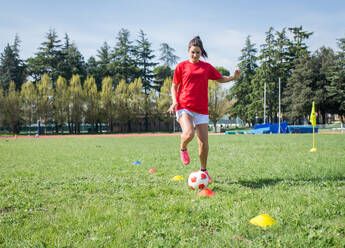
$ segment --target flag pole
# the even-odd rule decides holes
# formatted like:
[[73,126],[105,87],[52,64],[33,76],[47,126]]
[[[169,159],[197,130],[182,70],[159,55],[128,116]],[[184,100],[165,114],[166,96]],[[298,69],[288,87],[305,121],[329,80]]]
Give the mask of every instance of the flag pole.
[[281,87],[280,76],[279,78],[279,112],[278,116],[279,124],[279,130],[278,132],[280,135],[281,131],[280,117],[281,115]]
[[266,81],[264,84],[264,124],[266,124]]
[[312,106],[312,110],[310,120],[311,124],[312,122],[313,128],[313,148],[309,151],[312,152],[316,152],[317,150],[315,146],[315,130],[316,120],[315,107],[315,103],[313,100]]

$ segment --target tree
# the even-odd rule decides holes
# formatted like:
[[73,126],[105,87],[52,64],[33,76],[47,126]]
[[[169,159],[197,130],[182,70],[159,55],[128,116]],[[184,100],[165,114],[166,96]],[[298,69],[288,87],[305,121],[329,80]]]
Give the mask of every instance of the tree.
[[21,85],[24,83],[26,76],[26,66],[23,60],[21,60],[19,55],[20,43],[19,36],[16,34],[14,44],[12,45],[7,44],[4,49],[3,53],[0,56],[0,83],[2,83],[5,90],[9,88],[10,81],[14,81],[16,88],[20,89]]
[[330,69],[336,65],[336,57],[334,52],[331,48],[321,47],[314,53],[312,57],[313,63],[313,71],[315,80],[312,86],[313,95],[313,99],[318,106],[319,112],[322,117],[323,124],[327,124],[327,113],[334,112],[332,109],[332,105],[329,101],[328,93],[327,88],[331,83],[330,73]]
[[101,100],[101,104],[102,112],[104,120],[108,125],[108,131],[111,132],[113,131],[113,125],[115,109],[114,99],[114,95],[111,76],[110,78],[109,76],[103,79],[102,82]]
[[138,74],[138,68],[136,67],[135,54],[135,50],[133,45],[129,38],[130,38],[130,32],[125,29],[121,29],[118,34],[117,39],[118,40],[114,49],[111,54],[111,61],[110,68],[112,72],[114,72],[115,81],[118,82],[123,79],[128,84],[136,78]]
[[58,64],[58,76],[61,76],[67,79],[71,79],[72,75],[80,75],[81,77],[81,81],[86,75],[86,67],[83,56],[82,55],[74,43],[71,43],[68,35],[66,32],[65,37],[65,41],[63,47],[62,45],[61,54],[61,59]]
[[242,53],[240,58],[239,68],[241,71],[241,75],[236,81],[234,85],[231,89],[231,93],[228,97],[228,101],[233,100],[234,104],[229,111],[232,117],[238,117],[242,118],[245,122],[253,122],[253,117],[247,115],[249,106],[251,102],[250,95],[253,90],[251,81],[253,80],[256,71],[257,65],[257,58],[256,56],[257,50],[251,41],[249,35],[246,40],[245,47],[241,51]]
[[125,126],[125,122],[130,129],[130,123],[129,121],[131,117],[130,107],[129,100],[129,95],[128,86],[125,80],[121,80],[119,84],[117,86],[115,90],[116,113],[117,119],[120,121],[121,125],[121,131],[123,132],[125,131],[124,124]]
[[21,99],[19,94],[16,90],[15,82],[11,80],[7,94],[5,95],[4,102],[4,109],[5,125],[9,126],[13,134],[13,135],[18,134],[20,130],[20,126],[22,121],[21,116],[22,112],[21,111]]
[[151,44],[146,37],[146,34],[142,31],[144,30],[140,30],[139,34],[139,38],[140,39],[136,40],[137,45],[135,50],[137,65],[140,69],[138,78],[139,77],[143,78],[142,79],[142,83],[144,90],[145,94],[148,95],[150,91],[153,87],[152,83],[154,76],[153,72],[151,68],[157,65],[159,63],[156,63],[152,62],[155,56],[152,49],[151,48]]
[[165,80],[169,77],[173,77],[173,72],[170,67],[166,65],[161,65],[163,66],[158,66],[154,68],[153,72],[154,74],[154,78],[153,87],[156,91],[160,92],[161,88],[163,85]]
[[171,104],[171,92],[172,78],[170,77],[165,79],[162,87],[161,88],[160,94],[158,100],[157,98],[157,103],[158,119],[161,120],[165,121],[169,121],[171,120],[171,116],[167,111],[169,108]]
[[66,79],[59,75],[56,85],[54,97],[54,110],[55,108],[54,114],[54,118],[56,122],[58,127],[61,127],[61,132],[63,133],[64,132],[63,127],[67,121],[70,126],[69,116],[70,116],[69,112],[70,94],[67,83]]
[[335,56],[333,50],[329,48],[322,47],[310,56],[306,55],[302,58],[295,60],[296,64],[295,69],[288,80],[287,87],[284,96],[283,101],[287,107],[286,113],[289,119],[298,124],[302,119],[306,119],[310,112],[310,107],[313,100],[318,107],[320,115],[322,118],[323,123],[326,123],[326,113],[330,112],[331,108],[331,105],[328,98],[327,86],[331,84],[329,77],[329,68],[335,64]]
[[[99,49],[97,50],[97,54],[96,56],[98,57],[97,64],[97,68],[98,74],[97,74],[101,80],[106,77],[111,76],[111,77],[115,77],[116,72],[113,70],[116,68],[112,68],[111,65],[112,56],[115,56],[111,53],[110,48],[110,46],[106,43],[108,42],[104,42],[103,46]],[[99,82],[98,88],[101,89],[101,82]],[[97,84],[97,79],[96,82]]]
[[60,73],[59,69],[59,65],[63,59],[61,49],[62,45],[61,44],[61,40],[58,39],[58,35],[54,29],[50,29],[46,35],[47,40],[41,43],[41,46],[39,47],[35,57],[30,58],[27,60],[28,66],[28,71],[29,75],[33,77],[35,81],[39,81],[42,75],[45,73],[55,82],[57,79]]
[[89,77],[93,77],[95,80],[97,87],[97,88],[100,92],[102,85],[102,78],[104,77],[102,73],[98,63],[95,58],[96,57],[91,56],[88,60],[86,64],[86,73]]
[[36,84],[37,92],[37,116],[39,120],[39,129],[41,133],[40,125],[42,121],[44,123],[46,124],[52,121],[52,113],[53,105],[52,100],[53,102],[53,89],[52,82],[48,74],[43,74],[42,79]]
[[226,95],[226,91],[222,89],[221,85],[216,81],[212,80],[209,80],[208,87],[208,95],[209,101],[208,99],[209,115],[210,119],[213,123],[214,127],[214,130],[216,130],[216,125],[218,121],[222,119],[231,103],[227,100]]
[[79,75],[73,75],[70,81],[69,89],[71,108],[71,119],[74,126],[74,133],[80,133],[80,125],[82,121],[83,114],[84,108],[83,110],[84,102],[84,98],[80,77]]
[[33,83],[29,81],[22,85],[21,92],[22,106],[23,114],[23,118],[24,124],[28,125],[29,127],[29,134],[31,134],[31,125],[36,122],[36,116],[37,96],[37,92],[35,87]]
[[[133,131],[132,128],[132,123],[138,122],[137,121],[142,115],[142,113],[144,113],[146,109],[146,98],[145,100],[146,95],[144,94],[143,93],[143,87],[141,78],[138,78],[129,84],[127,90],[128,90],[126,95],[125,91],[126,93],[126,87],[120,87],[121,91],[116,93],[120,93],[123,96],[119,99],[121,103],[122,101],[122,106],[126,106],[126,102],[123,98],[127,96],[128,98],[128,112],[129,116],[127,124],[127,127],[129,132]],[[121,116],[125,116],[127,115],[123,115]]]
[[92,126],[92,131],[96,130],[97,133],[99,128],[95,129],[95,126],[98,122],[100,116],[99,115],[99,109],[100,111],[99,105],[100,101],[95,80],[93,77],[89,77],[85,80],[84,85],[85,106],[86,107],[85,112],[85,121],[86,123],[90,123]]
[[178,56],[174,55],[175,49],[171,48],[167,43],[162,43],[160,47],[160,50],[161,54],[160,59],[163,63],[164,66],[172,67],[173,66],[178,62],[176,61],[180,58]]
[[0,126],[1,128],[4,122],[5,118],[5,117],[4,114],[5,116],[4,110],[5,106],[4,93],[2,84],[0,82]]
[[223,67],[216,66],[218,67],[215,67],[220,74],[225,76],[229,76],[230,75],[230,71]]
[[345,124],[345,38],[338,39],[337,44],[340,50],[336,55],[336,61],[334,65],[329,67],[328,79],[331,83],[326,87],[327,93],[327,101],[331,106],[331,113],[335,113],[339,115],[342,123]]
[[145,95],[145,99],[146,98],[148,99],[144,101],[147,103],[145,107],[146,110],[145,110],[147,117],[146,119],[145,117],[145,131],[149,131],[148,121],[149,121],[154,125],[153,128],[155,128],[155,124],[157,119],[158,119],[159,114],[158,113],[158,95],[156,91],[154,90],[152,90],[149,95]]
[[291,41],[288,49],[290,57],[290,59],[291,63],[294,59],[307,56],[311,53],[308,50],[308,46],[306,45],[305,40],[309,39],[309,38],[313,33],[314,32],[310,32],[304,31],[302,26],[289,28],[287,29],[292,33],[293,37],[292,41]]

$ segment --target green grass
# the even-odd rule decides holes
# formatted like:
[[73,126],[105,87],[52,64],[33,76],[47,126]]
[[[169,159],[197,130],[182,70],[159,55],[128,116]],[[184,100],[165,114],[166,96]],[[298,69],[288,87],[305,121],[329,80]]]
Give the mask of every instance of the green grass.
[[[179,137],[131,137],[127,138],[87,137],[72,138],[0,140],[0,247],[345,247],[345,135],[318,134],[317,139],[317,153],[310,153],[312,135],[236,135],[210,136],[209,171],[214,181],[209,187],[216,193],[213,198],[199,198],[196,192],[189,189],[186,181],[170,181],[176,175],[181,175],[186,179],[191,171],[199,168],[196,139],[192,142],[189,148],[192,161],[189,166],[182,166],[178,153]],[[276,225],[266,228],[255,227],[248,220],[262,213],[268,214],[276,220]],[[147,171],[154,166],[158,173],[151,174]],[[138,160],[143,164],[134,166],[133,162]]]

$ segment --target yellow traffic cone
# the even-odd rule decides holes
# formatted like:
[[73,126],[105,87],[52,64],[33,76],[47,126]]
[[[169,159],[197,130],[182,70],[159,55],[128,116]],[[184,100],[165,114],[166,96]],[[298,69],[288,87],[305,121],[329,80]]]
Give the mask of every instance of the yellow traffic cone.
[[257,226],[264,227],[274,225],[276,223],[274,219],[272,219],[269,215],[265,214],[262,214],[255,217],[250,220],[250,223]]
[[177,175],[176,176],[171,179],[171,180],[176,181],[183,180],[185,179],[181,176]]

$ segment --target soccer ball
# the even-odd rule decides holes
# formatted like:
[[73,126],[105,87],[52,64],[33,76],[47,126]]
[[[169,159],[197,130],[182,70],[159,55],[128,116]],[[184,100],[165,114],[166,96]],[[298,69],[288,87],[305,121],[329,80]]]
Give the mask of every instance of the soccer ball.
[[207,187],[209,183],[209,179],[206,173],[202,171],[195,171],[191,173],[188,178],[188,184],[190,188],[194,190],[195,189],[202,189],[207,188]]

